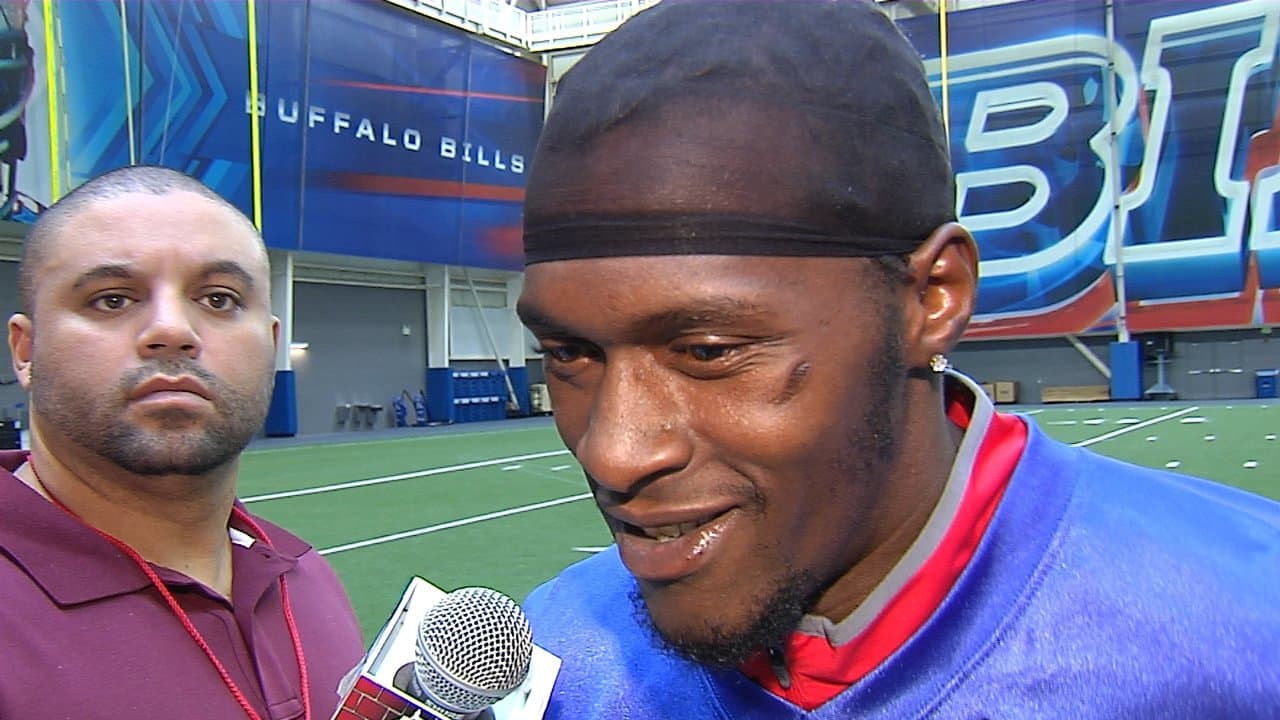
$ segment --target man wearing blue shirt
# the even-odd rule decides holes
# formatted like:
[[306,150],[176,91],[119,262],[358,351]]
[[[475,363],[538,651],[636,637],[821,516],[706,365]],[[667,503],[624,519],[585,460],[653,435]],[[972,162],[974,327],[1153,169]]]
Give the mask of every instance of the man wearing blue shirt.
[[526,279],[518,311],[540,344],[559,431],[583,468],[616,546],[561,573],[526,600],[536,640],[564,658],[549,718],[1275,717],[1280,688],[1280,508],[1268,500],[1204,481],[1133,467],[1050,440],[1019,416],[998,414],[973,382],[950,369],[947,359],[973,312],[978,262],[973,239],[955,220],[954,184],[944,133],[918,56],[889,20],[870,3],[841,0],[782,2],[668,0],[632,19],[590,51],[563,79],[532,165],[525,211]]

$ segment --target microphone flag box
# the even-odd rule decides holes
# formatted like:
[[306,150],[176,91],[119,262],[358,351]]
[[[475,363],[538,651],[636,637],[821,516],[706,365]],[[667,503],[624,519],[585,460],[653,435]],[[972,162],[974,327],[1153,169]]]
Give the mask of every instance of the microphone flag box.
[[[540,720],[543,716],[561,663],[560,658],[533,644],[527,674],[515,688],[488,707],[474,712],[451,712],[435,705],[423,697],[414,676],[415,669],[423,660],[419,645],[419,636],[432,609],[440,607],[448,594],[420,577],[413,577],[391,617],[380,631],[361,663],[348,674],[338,690],[343,699],[332,720],[394,720],[419,718],[426,720]],[[485,638],[463,638],[457,651],[464,653],[482,653],[488,650]],[[451,679],[462,688],[473,689],[462,679]],[[498,592],[476,588],[504,598]]]

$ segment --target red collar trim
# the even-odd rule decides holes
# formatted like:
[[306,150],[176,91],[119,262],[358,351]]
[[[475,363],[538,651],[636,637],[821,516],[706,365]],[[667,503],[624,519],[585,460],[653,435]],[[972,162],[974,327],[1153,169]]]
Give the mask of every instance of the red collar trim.
[[[824,637],[796,632],[788,640],[784,651],[791,685],[784,689],[773,671],[768,655],[762,651],[741,667],[743,672],[769,691],[807,710],[815,709],[870,673],[899,649],[937,610],[973,556],[993,516],[1027,440],[1027,427],[1018,417],[993,413],[975,457],[974,465],[955,516],[936,549],[865,630],[849,642],[833,648]],[[947,395],[947,416],[954,424],[967,429],[972,418],[974,398],[964,391]]]

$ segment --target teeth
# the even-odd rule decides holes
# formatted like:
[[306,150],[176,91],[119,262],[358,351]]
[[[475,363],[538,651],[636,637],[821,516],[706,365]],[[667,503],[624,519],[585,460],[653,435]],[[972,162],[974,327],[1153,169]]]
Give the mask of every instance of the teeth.
[[704,521],[692,521],[682,523],[659,526],[651,528],[641,528],[643,534],[660,542],[667,542],[676,539],[701,526]]

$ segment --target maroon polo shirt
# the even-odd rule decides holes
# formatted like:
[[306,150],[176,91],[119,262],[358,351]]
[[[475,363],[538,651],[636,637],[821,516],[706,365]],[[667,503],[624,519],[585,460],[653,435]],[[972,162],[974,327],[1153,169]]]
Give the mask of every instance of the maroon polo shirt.
[[[82,719],[243,718],[245,714],[208,659],[135,563],[84,525],[47,501],[11,474],[25,461],[26,452],[0,451],[0,718]],[[308,670],[313,719],[328,720],[338,704],[338,681],[362,658],[363,642],[351,605],[332,568],[309,545],[281,528],[254,517],[269,536],[274,549],[233,532],[233,589],[230,603],[184,574],[153,566],[262,719],[302,718],[303,708],[295,653],[283,614],[278,578],[284,575]]]

